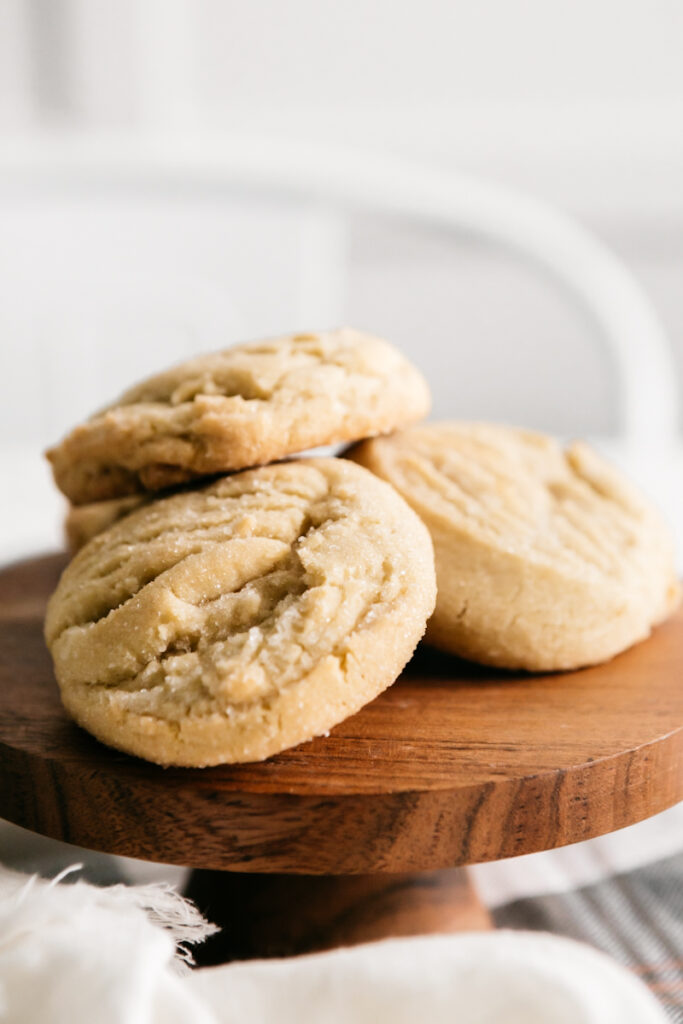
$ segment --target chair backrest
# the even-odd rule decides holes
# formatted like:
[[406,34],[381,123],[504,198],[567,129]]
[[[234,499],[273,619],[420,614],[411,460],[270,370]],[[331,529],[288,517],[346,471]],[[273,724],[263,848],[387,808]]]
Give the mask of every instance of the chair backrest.
[[[129,348],[138,349],[140,373],[156,367],[161,349],[167,364],[197,347],[208,349],[240,338],[245,322],[268,334],[290,326],[330,324],[341,320],[347,256],[344,223],[348,210],[387,214],[481,238],[514,251],[554,278],[587,310],[612,358],[619,395],[621,434],[632,449],[671,445],[677,433],[678,401],[672,355],[657,316],[636,280],[605,246],[570,218],[539,201],[470,177],[367,154],[235,138],[192,147],[186,143],[69,144],[19,148],[0,154],[0,186],[6,199],[0,269],[10,282],[24,259],[23,287],[30,291],[31,275],[38,275],[39,293],[31,297],[33,324],[43,319],[38,334],[44,338],[63,294],[78,287],[79,308],[70,343],[70,360],[82,370],[65,376],[60,351],[44,352],[39,341],[7,329],[7,310],[14,308],[6,295],[0,307],[5,316],[5,358],[19,364],[29,355],[40,364],[44,428],[50,435],[93,407],[83,395],[108,397],[127,382],[125,367]],[[103,218],[108,255],[92,277],[88,270],[94,258],[93,217]],[[207,264],[194,276],[187,264],[199,235]],[[186,217],[180,201],[190,194],[200,198],[192,218]],[[245,214],[246,195],[260,197],[255,213]],[[99,214],[97,200],[105,191],[109,201]],[[140,281],[149,263],[154,263],[154,274]],[[221,271],[234,283],[227,295]],[[69,249],[68,267],[59,254]],[[95,359],[91,330],[97,334]],[[16,298],[25,305],[27,293]]]

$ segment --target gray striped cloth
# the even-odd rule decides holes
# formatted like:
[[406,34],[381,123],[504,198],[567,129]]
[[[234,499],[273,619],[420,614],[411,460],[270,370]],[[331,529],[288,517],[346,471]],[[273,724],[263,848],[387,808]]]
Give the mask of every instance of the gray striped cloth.
[[683,1024],[683,853],[566,893],[518,899],[493,910],[493,917],[497,927],[548,931],[586,942],[602,950],[629,968],[645,982],[659,999],[672,1022]]

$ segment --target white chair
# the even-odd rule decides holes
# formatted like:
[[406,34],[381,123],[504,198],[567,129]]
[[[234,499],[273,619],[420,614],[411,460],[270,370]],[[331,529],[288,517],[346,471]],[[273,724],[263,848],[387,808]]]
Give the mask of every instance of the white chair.
[[[252,305],[268,293],[273,317],[263,316],[263,331],[335,323],[342,319],[345,266],[344,222],[348,210],[367,210],[472,235],[512,250],[558,281],[593,318],[597,338],[609,347],[619,394],[620,436],[599,443],[656,497],[678,529],[683,459],[677,433],[678,400],[672,354],[656,313],[634,278],[608,249],[573,220],[537,200],[462,175],[366,154],[231,138],[228,142],[184,143],[179,141],[35,143],[0,151],[0,197],[19,197],[12,214],[16,232],[31,224],[40,238],[52,225],[53,271],[36,283],[38,308],[52,281],[51,303],[60,302],[59,238],[79,229],[74,209],[93,200],[109,210],[109,232],[130,209],[147,210],[159,194],[212,198],[212,208],[228,211],[222,232],[205,239],[214,261],[231,261],[234,273],[250,261],[238,243],[256,229],[244,222],[244,189],[264,203],[258,215],[259,258],[267,284],[258,284],[258,262],[248,271],[255,280]],[[136,296],[133,302],[130,279],[108,280],[113,312],[128,311],[99,349],[98,359],[84,360],[78,347],[92,343],[90,338],[71,338],[73,369],[62,372],[69,353],[13,351],[11,361],[32,360],[40,378],[42,399],[47,408],[45,436],[33,437],[33,447],[4,443],[3,458],[14,475],[20,465],[29,484],[22,506],[3,513],[3,557],[55,539],[55,502],[44,470],[34,468],[37,448],[97,403],[125,384],[126,350],[135,350],[142,371],[183,356],[196,340],[186,335],[185,317],[201,319],[202,349],[239,338],[246,320],[238,300],[195,284],[190,289],[171,261],[146,282],[135,281]],[[79,272],[84,278],[78,301],[93,303],[98,332],[107,322],[97,290],[87,278],[87,231],[81,242]],[[148,234],[163,233],[173,202],[141,231],[140,247]],[[149,343],[145,318],[151,307],[166,312]],[[264,238],[288,258],[263,267]],[[48,218],[40,210],[47,197],[59,204]],[[34,317],[36,297],[28,293],[15,301],[29,303]],[[8,245],[4,254],[5,268],[13,266],[14,253]],[[24,374],[35,394],[35,372]]]

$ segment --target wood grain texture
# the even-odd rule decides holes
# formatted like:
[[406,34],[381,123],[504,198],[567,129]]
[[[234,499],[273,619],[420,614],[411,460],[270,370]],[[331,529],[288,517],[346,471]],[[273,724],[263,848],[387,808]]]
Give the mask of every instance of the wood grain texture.
[[186,894],[209,920],[220,925],[222,930],[192,951],[199,966],[209,966],[242,959],[298,955],[392,937],[492,929],[491,917],[470,886],[465,869],[452,869],[411,874],[333,875],[253,874],[194,870]]
[[683,799],[683,613],[679,613],[646,641],[605,665],[569,674],[531,677],[480,668],[423,648],[396,685],[331,733],[259,764],[202,769],[163,769],[106,748],[66,719],[41,634],[43,607],[64,563],[62,556],[51,556],[7,568],[0,577],[0,816],[47,835],[81,845],[145,859],[234,871],[333,874],[415,871],[485,861],[563,845],[631,824]]

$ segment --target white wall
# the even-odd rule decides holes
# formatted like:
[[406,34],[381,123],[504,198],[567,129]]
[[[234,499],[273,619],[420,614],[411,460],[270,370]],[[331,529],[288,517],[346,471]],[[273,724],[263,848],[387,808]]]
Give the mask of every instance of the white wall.
[[245,127],[355,140],[459,159],[483,159],[493,151],[581,151],[590,143],[592,156],[634,140],[681,153],[683,6],[676,0],[577,0],[551,4],[544,0],[481,0],[477,3],[429,0],[249,0],[3,0],[0,4],[1,125],[54,123],[97,128],[115,126]]

